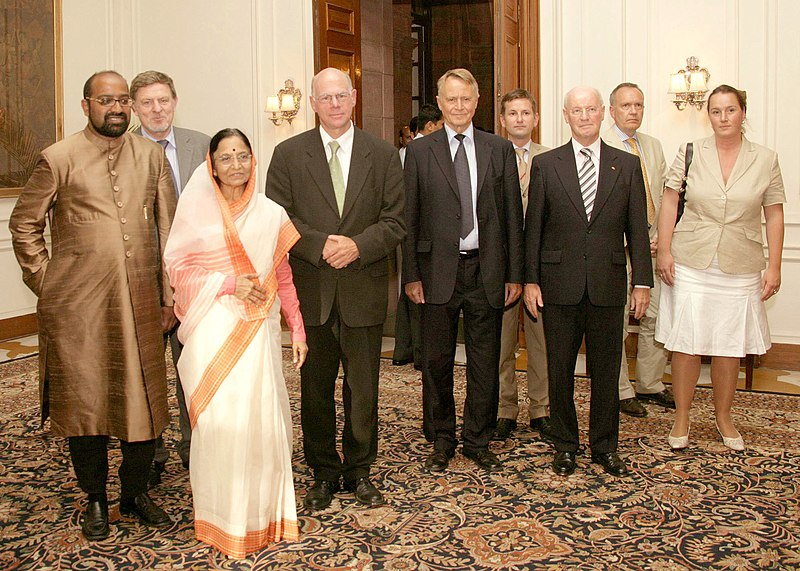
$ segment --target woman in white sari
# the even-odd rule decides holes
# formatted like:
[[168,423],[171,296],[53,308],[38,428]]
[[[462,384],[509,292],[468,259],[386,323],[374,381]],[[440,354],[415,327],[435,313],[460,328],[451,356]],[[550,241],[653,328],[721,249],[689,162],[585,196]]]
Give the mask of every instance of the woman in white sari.
[[300,369],[307,353],[304,328],[286,254],[299,237],[284,209],[255,190],[256,167],[247,136],[235,129],[224,129],[211,139],[207,162],[196,169],[181,196],[164,256],[175,295],[175,310],[181,322],[178,335],[184,346],[178,366],[192,426],[190,473],[194,505],[196,538],[233,557],[242,557],[280,539],[297,540],[299,536],[291,466],[292,423],[282,367],[280,309],[291,329],[294,366]]

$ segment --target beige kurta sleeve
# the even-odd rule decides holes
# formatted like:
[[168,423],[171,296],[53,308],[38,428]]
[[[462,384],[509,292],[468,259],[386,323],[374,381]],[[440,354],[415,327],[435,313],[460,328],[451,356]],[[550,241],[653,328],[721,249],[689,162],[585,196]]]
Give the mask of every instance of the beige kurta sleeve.
[[30,178],[22,191],[12,212],[9,222],[9,228],[12,238],[13,249],[23,274],[23,281],[38,298],[40,294],[44,277],[50,257],[44,235],[48,214],[56,199],[57,187],[56,180],[50,165],[44,156],[41,154]]

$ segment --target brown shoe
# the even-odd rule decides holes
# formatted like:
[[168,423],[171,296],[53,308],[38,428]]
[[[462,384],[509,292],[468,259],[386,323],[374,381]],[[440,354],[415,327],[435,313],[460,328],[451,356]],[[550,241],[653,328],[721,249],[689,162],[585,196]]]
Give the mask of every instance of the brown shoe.
[[620,400],[620,412],[633,417],[646,417],[648,413],[644,406],[635,398],[626,399]]

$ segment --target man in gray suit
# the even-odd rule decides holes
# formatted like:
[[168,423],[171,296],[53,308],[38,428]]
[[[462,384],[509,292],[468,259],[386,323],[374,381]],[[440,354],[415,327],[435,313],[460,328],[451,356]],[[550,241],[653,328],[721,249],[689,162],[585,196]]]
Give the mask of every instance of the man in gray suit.
[[[174,185],[179,196],[195,169],[205,161],[210,138],[203,133],[173,126],[174,115],[178,100],[173,81],[167,74],[151,70],[138,74],[131,83],[130,92],[133,102],[133,109],[142,125],[134,132],[160,144],[164,149],[172,171]],[[188,469],[191,437],[191,428],[183,392],[177,370],[177,364],[182,346],[177,337],[177,319],[175,326],[166,335],[171,346],[176,375],[176,393],[179,406],[179,422],[181,433],[181,441],[178,445],[178,452],[184,467]],[[148,482],[150,488],[159,484],[168,458],[168,452],[161,437],[157,437],[156,452]]]
[[[657,227],[658,213],[667,173],[667,169],[661,144],[658,139],[638,131],[642,122],[644,110],[644,94],[636,84],[626,82],[619,85],[611,92],[609,112],[615,123],[602,134],[603,140],[611,146],[632,153],[639,157],[643,172],[647,195],[648,221],[651,255],[655,257],[657,246]],[[660,291],[660,280],[654,275],[654,287],[651,291],[651,301],[644,316],[640,319],[636,363],[637,385],[635,393],[630,381],[624,345],[619,379],[620,411],[631,416],[642,417],[647,415],[647,411],[639,401],[647,401],[669,408],[675,409],[674,398],[662,381],[667,359],[667,353],[663,346],[655,342],[655,329]],[[624,327],[623,338],[627,337],[627,331]]]
[[[309,511],[328,508],[343,479],[346,491],[354,492],[358,502],[372,507],[384,503],[382,494],[370,481],[370,469],[378,454],[378,383],[382,330],[388,306],[388,258],[405,234],[403,176],[399,157],[395,147],[355,127],[350,119],[357,99],[349,76],[334,68],[323,69],[312,80],[310,102],[321,124],[276,146],[266,181],[266,195],[284,207],[302,237],[290,251],[290,262],[304,321],[309,349],[308,359],[301,371],[301,416],[305,459],[314,474],[315,482],[306,495],[303,503]],[[338,452],[335,392],[340,363],[344,371],[342,398],[344,413],[341,457]]]

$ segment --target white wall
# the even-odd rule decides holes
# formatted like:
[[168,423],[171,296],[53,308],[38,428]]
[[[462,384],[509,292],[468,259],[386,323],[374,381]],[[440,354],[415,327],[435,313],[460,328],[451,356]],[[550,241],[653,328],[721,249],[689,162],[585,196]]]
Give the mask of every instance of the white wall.
[[[223,127],[238,127],[250,136],[259,162],[260,188],[263,183],[273,148],[279,142],[314,125],[313,112],[308,105],[310,80],[313,75],[313,17],[311,0],[63,0],[64,134],[71,134],[84,128],[86,121],[80,106],[83,83],[93,72],[113,68],[130,80],[141,71],[152,69],[163,71],[174,79],[179,99],[175,124],[213,134]],[[0,199],[0,319],[35,312],[35,298],[21,282],[19,270],[11,250],[8,221],[15,199]],[[302,92],[304,103],[292,125],[274,126],[263,111],[267,96],[275,96],[286,79],[291,79]]]
[[778,151],[786,189],[786,240],[783,259],[783,284],[781,293],[767,303],[773,342],[800,344],[800,306],[794,302],[800,289],[800,146],[797,141],[800,130],[800,115],[795,110],[800,83],[800,35],[796,26],[800,18],[800,3],[793,0],[670,0],[541,0],[541,131],[543,144],[554,146],[569,140],[569,130],[561,115],[563,94],[573,86],[585,84],[598,88],[607,100],[612,87],[623,81],[638,82],[646,95],[643,131],[660,138],[670,165],[680,143],[711,134],[705,108],[699,112],[693,108],[678,112],[668,95],[669,75],[685,65],[687,56],[696,56],[709,71],[711,88],[724,82],[748,91],[748,138]]

